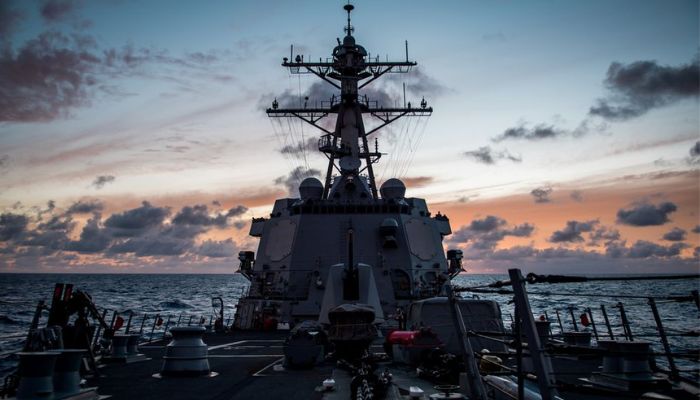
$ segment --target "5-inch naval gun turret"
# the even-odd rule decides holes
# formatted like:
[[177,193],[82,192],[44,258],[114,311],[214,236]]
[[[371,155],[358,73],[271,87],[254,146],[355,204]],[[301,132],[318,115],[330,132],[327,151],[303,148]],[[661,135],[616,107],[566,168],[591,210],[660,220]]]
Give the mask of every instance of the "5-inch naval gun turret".
[[[329,159],[324,182],[312,177],[304,179],[299,187],[300,198],[277,199],[269,217],[253,219],[249,235],[260,239],[257,253],[241,252],[241,271],[251,282],[248,295],[239,301],[234,327],[242,329],[274,328],[279,323],[292,325],[305,319],[328,323],[328,311],[342,304],[367,304],[375,310],[375,323],[390,323],[388,316],[407,306],[410,302],[438,295],[446,282],[460,270],[455,262],[447,263],[441,240],[452,231],[445,215],[432,215],[423,199],[406,197],[406,187],[400,179],[391,178],[377,188],[373,166],[382,156],[376,145],[371,149],[368,140],[381,129],[403,117],[429,116],[433,110],[423,98],[418,107],[381,104],[363,94],[363,88],[388,73],[408,73],[417,63],[409,60],[407,44],[405,61],[380,61],[378,57],[372,58],[354,38],[350,17],[353,5],[344,5],[348,15],[345,38],[338,40],[330,58],[311,61],[293,53],[281,63],[293,74],[313,74],[338,90],[338,94],[314,107],[283,108],[275,98],[267,112],[270,118],[296,118],[322,131],[317,148]],[[378,121],[372,129],[366,131],[363,116],[368,116]],[[335,122],[333,131],[328,128],[333,117]]]

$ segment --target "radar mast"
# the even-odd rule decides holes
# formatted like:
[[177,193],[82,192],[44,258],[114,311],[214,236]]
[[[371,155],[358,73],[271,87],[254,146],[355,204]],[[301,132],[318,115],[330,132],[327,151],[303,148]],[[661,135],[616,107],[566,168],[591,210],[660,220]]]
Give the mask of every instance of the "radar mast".
[[[322,101],[320,107],[307,107],[306,101],[302,108],[280,108],[276,99],[272,102],[272,107],[266,110],[269,117],[293,117],[298,118],[324,132],[318,142],[318,149],[327,157],[328,162],[322,198],[329,199],[336,187],[366,188],[373,199],[379,199],[373,166],[382,156],[377,147],[376,142],[374,152],[369,147],[368,138],[379,130],[405,116],[430,116],[433,110],[423,98],[418,109],[409,103],[399,107],[388,105],[379,105],[378,101],[359,94],[360,90],[387,73],[408,73],[417,63],[408,59],[408,45],[406,41],[406,61],[380,61],[378,56],[374,58],[369,57],[365,48],[357,44],[353,36],[354,28],[351,24],[351,13],[354,8],[353,4],[347,4],[343,7],[347,14],[347,26],[343,27],[346,34],[342,41],[338,39],[331,58],[321,59],[317,62],[305,59],[302,55],[294,55],[292,46],[289,58],[285,57],[281,66],[288,68],[291,74],[312,74],[340,90],[339,96],[333,95],[328,101]],[[363,114],[368,114],[380,120],[380,124],[369,131],[364,130]],[[323,126],[318,122],[332,114],[338,115],[333,132]],[[336,186],[333,177],[334,170],[341,175],[337,182],[344,184]],[[360,174],[367,172],[367,181],[360,179]]]

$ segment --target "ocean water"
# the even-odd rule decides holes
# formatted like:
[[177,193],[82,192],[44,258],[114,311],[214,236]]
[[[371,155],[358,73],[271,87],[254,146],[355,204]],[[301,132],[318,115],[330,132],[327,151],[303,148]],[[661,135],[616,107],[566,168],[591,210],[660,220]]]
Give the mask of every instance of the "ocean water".
[[[211,298],[218,296],[223,299],[225,320],[230,322],[239,298],[247,292],[247,281],[239,274],[217,275],[195,275],[83,274],[0,274],[0,354],[20,349],[38,301],[44,299],[49,304],[55,283],[73,283],[75,288],[88,292],[100,310],[107,309],[108,323],[115,312],[126,319],[130,312],[134,314],[130,331],[142,331],[145,337],[161,334],[166,326],[198,322],[204,318],[208,324],[214,312]],[[551,321],[554,334],[560,330],[556,314],[557,310],[565,330],[574,329],[568,307],[574,307],[576,319],[587,307],[591,308],[597,329],[601,336],[607,338],[607,332],[600,308],[601,304],[605,305],[613,332],[617,337],[622,334],[620,312],[615,306],[619,301],[623,303],[635,338],[650,340],[658,351],[662,351],[654,319],[646,299],[624,298],[620,296],[689,296],[692,290],[700,289],[699,279],[682,280],[620,281],[552,285],[548,284],[528,285],[529,298],[533,312],[536,316],[547,314]],[[657,300],[658,308],[666,331],[674,351],[697,351],[700,347],[700,338],[679,335],[685,332],[700,330],[700,313],[694,303]],[[508,278],[504,275],[465,275],[456,277],[453,283],[465,287],[479,286]],[[477,298],[494,300],[500,303],[505,323],[509,327],[513,308],[510,294],[477,294]],[[683,366],[698,368],[697,363],[683,362]],[[163,322],[159,327],[155,323],[157,315]],[[465,292],[462,296],[471,297],[475,295]]]

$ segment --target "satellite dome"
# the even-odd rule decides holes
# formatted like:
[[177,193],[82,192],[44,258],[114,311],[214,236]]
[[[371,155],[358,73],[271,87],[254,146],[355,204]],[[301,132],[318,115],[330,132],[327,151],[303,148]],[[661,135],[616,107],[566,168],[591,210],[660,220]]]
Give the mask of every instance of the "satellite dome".
[[380,191],[382,198],[387,199],[401,199],[405,197],[406,188],[404,184],[401,180],[395,178],[391,178],[384,182],[380,187]]
[[321,182],[316,178],[312,177],[308,177],[302,181],[299,187],[299,191],[301,198],[305,200],[309,199],[313,200],[317,200],[321,199],[323,192],[323,186]]

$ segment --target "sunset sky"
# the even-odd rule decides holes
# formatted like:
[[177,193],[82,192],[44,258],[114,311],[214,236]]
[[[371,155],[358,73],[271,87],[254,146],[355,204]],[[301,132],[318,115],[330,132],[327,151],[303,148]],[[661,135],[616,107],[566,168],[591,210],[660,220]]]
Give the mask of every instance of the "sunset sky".
[[[352,22],[356,41],[380,59],[404,60],[406,40],[410,58],[420,65],[407,75],[391,74],[370,85],[365,94],[388,105],[403,103],[402,84],[406,84],[406,100],[418,104],[423,97],[435,110],[431,118],[405,118],[378,135],[379,150],[388,154],[375,166],[380,180],[399,176],[408,186],[407,197],[425,197],[432,212],[449,216],[454,234],[445,239],[445,248],[462,248],[469,273],[494,273],[514,267],[545,273],[684,273],[700,271],[700,223],[699,2],[692,1],[375,1],[357,0]],[[279,65],[291,50],[313,60],[328,58],[345,24],[344,1],[228,1],[184,2],[162,1],[0,0],[0,272],[176,272],[227,273],[236,271],[238,250],[256,250],[257,240],[247,236],[251,218],[267,216],[275,199],[294,194],[297,178],[326,169],[325,157],[311,150],[319,133],[296,121],[270,120],[263,111],[275,98],[294,106],[306,95],[311,102],[326,100],[331,87],[310,76],[291,75]]]

